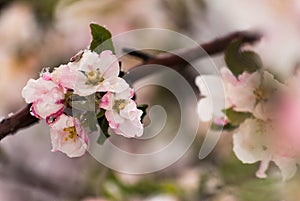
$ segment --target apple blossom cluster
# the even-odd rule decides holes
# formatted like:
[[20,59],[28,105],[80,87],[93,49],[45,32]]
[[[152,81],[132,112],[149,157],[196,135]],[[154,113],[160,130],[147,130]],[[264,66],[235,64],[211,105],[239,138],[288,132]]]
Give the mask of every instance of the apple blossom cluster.
[[[267,71],[261,69],[251,73],[244,71],[237,76],[233,74],[229,68],[221,68],[221,76],[224,86],[225,91],[226,107],[223,111],[225,118],[210,114],[214,119],[214,123],[233,131],[233,150],[238,159],[245,163],[252,164],[260,161],[260,165],[258,170],[255,175],[260,178],[267,178],[266,172],[268,169],[270,162],[274,162],[280,170],[284,180],[290,179],[296,173],[300,155],[300,126],[299,122],[300,116],[300,72],[289,79],[285,84],[275,79],[274,75]],[[200,88],[203,88],[199,79],[208,79],[203,76],[197,78],[197,83]],[[199,107],[200,114],[203,107]],[[214,98],[213,94],[210,98]],[[206,114],[205,119],[208,119]]]
[[34,116],[40,119],[45,119],[50,128],[50,135],[52,143],[52,151],[60,151],[66,154],[70,157],[78,157],[83,155],[88,148],[89,143],[88,132],[97,131],[99,126],[102,131],[101,135],[104,134],[108,137],[108,127],[116,134],[126,137],[140,137],[143,133],[143,125],[141,122],[141,118],[143,111],[137,108],[135,101],[133,100],[134,92],[125,80],[119,77],[120,69],[119,63],[115,55],[109,50],[104,50],[99,54],[90,50],[84,50],[71,59],[69,63],[61,65],[50,72],[49,70],[43,71],[38,79],[30,79],[22,91],[22,95],[28,104],[32,104],[31,111]]

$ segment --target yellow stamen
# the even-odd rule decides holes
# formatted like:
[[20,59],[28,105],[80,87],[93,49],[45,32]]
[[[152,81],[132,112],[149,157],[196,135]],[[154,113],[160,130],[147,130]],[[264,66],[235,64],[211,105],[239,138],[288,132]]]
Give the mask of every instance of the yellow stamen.
[[117,111],[117,112],[121,112],[119,111],[122,110],[126,107],[127,103],[127,101],[123,99],[119,99],[121,100],[115,100],[114,102],[113,109]]
[[101,75],[100,71],[98,70],[94,71],[89,71],[89,72],[85,74],[87,78],[86,84],[88,85],[92,85],[94,86],[99,85],[102,81],[103,83],[104,79]]
[[264,88],[258,88],[253,92],[256,98],[256,100],[262,101],[266,101],[267,100],[269,95],[266,89]]
[[71,126],[73,127],[68,127],[63,129],[63,131],[67,132],[68,134],[68,136],[64,138],[65,143],[66,142],[70,139],[74,141],[72,142],[76,142],[76,139],[78,136],[75,126]]

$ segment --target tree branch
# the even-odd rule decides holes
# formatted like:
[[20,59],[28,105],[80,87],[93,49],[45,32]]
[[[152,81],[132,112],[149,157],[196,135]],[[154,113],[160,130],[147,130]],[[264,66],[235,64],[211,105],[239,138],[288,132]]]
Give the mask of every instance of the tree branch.
[[[166,66],[183,73],[184,75],[185,66],[190,62],[208,55],[214,55],[223,52],[232,41],[238,39],[242,40],[243,43],[247,43],[251,44],[259,40],[262,35],[252,32],[235,32],[226,36],[207,43],[205,43],[198,47],[191,49],[185,51],[177,54],[166,53],[155,56],[148,55],[144,53],[137,51],[127,49],[129,55],[135,56],[141,58],[144,62],[136,67],[145,65],[154,64]],[[30,109],[31,105],[30,104],[25,107],[19,111],[5,119],[0,122],[0,140],[7,136],[15,133],[19,130],[30,126],[38,122],[40,120],[30,114]],[[196,74],[193,71],[192,74]],[[194,80],[190,80],[190,82]]]
[[14,134],[16,132],[20,129],[25,128],[34,124],[38,122],[40,120],[30,114],[30,110],[31,104],[30,104],[28,105],[14,114],[5,119],[3,119],[0,123],[0,140],[1,140],[5,137],[10,134]]
[[[262,37],[260,33],[254,32],[240,31],[242,32],[235,32],[207,43],[205,43],[196,47],[177,54],[166,53],[162,54],[155,57],[148,56],[148,58],[144,61],[142,65],[155,64],[166,66],[170,67],[176,70],[180,70],[175,67],[186,65],[188,60],[188,63],[208,55],[215,55],[224,51],[232,41],[237,39],[241,40],[243,44],[249,43],[247,44],[252,44],[258,41]],[[133,56],[146,54],[141,52],[132,50],[130,54],[128,49],[126,49],[129,54]]]
[[[151,65],[160,65],[168,67],[180,73],[186,80],[192,88],[197,98],[199,99],[201,98],[201,94],[198,88],[195,83],[195,78],[199,75],[198,71],[193,68],[190,63],[196,60],[211,55],[209,56],[215,55],[224,51],[233,40],[241,40],[243,44],[251,44],[258,41],[261,37],[261,34],[254,32],[241,31],[232,33],[221,38],[218,38],[212,41],[187,50],[180,52],[175,53],[177,54],[167,53],[160,54],[157,56],[149,55],[137,50],[132,50],[127,48],[126,51],[129,55],[142,59],[143,63],[131,68],[128,72],[129,81],[133,82],[150,74],[155,72],[151,69]],[[150,65],[149,68],[144,68],[143,72],[139,72],[139,74],[133,73],[134,69],[145,65]]]
[[143,60],[144,61],[149,61],[147,60],[152,59],[155,57],[152,55],[150,55],[141,51],[138,51],[134,49],[128,48],[123,48],[123,51],[129,55]]

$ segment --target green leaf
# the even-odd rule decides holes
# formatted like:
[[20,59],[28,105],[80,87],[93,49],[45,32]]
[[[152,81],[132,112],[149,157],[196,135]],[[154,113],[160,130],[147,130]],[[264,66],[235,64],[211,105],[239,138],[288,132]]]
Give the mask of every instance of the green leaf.
[[148,107],[148,105],[146,104],[142,104],[137,106],[138,109],[143,111],[143,113],[141,117],[141,122],[143,122],[143,120],[147,113],[146,111]]
[[231,71],[236,77],[246,71],[250,73],[254,72],[262,68],[263,64],[261,59],[258,54],[252,51],[243,51],[241,50],[242,42],[241,40],[234,40],[228,47],[225,52],[225,61],[228,67]]
[[97,119],[98,119],[104,116],[106,111],[107,110],[105,110],[101,108],[98,114],[97,115]]
[[107,137],[102,133],[100,133],[99,138],[98,136],[97,142],[99,145],[103,145],[104,143],[108,138],[109,137]]
[[252,117],[252,114],[247,112],[238,112],[233,110],[233,108],[227,108],[229,109],[224,109],[223,111],[224,115],[225,113],[230,122],[230,127],[234,127],[238,126],[242,123],[248,118]]
[[90,50],[93,51],[94,51],[100,54],[102,51],[107,50],[111,50],[114,54],[114,47],[111,39],[112,35],[111,34],[107,29],[97,24],[90,24],[91,33],[93,38],[93,39],[90,45]]
[[102,118],[98,118],[98,123],[101,129],[101,131],[97,141],[98,144],[103,144],[108,137],[110,137],[109,132],[108,134],[109,124],[106,118],[105,117],[105,116],[100,117]]
[[96,120],[96,116],[95,116],[94,112],[88,112],[86,116],[87,121],[90,131],[97,131],[98,129],[96,125],[97,124]]
[[229,123],[228,123],[223,126],[224,125],[220,125],[213,123],[212,122],[211,129],[214,130],[222,130],[220,129],[224,130],[231,131],[237,128],[239,126],[234,126],[233,124]]

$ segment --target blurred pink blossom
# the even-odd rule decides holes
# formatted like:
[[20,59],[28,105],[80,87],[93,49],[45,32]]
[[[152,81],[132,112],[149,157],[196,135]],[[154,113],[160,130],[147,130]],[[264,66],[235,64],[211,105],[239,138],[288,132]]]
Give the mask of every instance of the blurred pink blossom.
[[280,154],[284,156],[291,157],[300,157],[300,126],[299,122],[300,118],[300,89],[299,91],[300,75],[294,77],[289,81],[288,85],[288,89],[281,93],[278,101],[278,106],[275,111],[276,111],[272,124],[274,132],[274,139],[273,139],[275,146],[276,151]]
[[274,151],[272,141],[270,141],[270,136],[274,135],[273,130],[269,126],[269,125],[260,120],[254,119],[248,119],[243,123],[242,123],[238,129],[234,132],[233,139],[233,148],[234,152],[240,161],[241,160],[243,163],[250,164],[260,161],[260,166],[257,172],[256,171],[256,176],[260,178],[267,178],[266,172],[268,169],[270,162],[272,161],[278,166],[281,171],[282,176],[284,180],[288,180],[295,175],[297,168],[297,162],[296,158],[283,156]]

